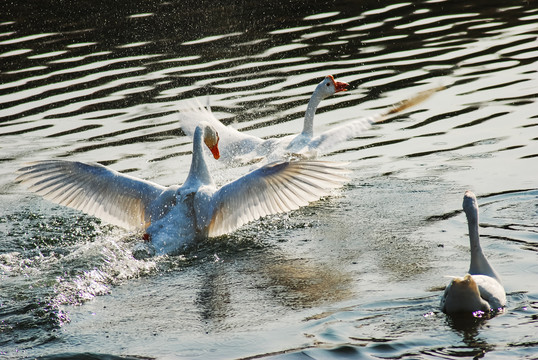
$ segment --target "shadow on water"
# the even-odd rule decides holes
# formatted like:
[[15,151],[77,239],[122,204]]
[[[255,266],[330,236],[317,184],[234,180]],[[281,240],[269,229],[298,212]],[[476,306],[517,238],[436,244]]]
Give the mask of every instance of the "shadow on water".
[[[535,331],[538,295],[536,289],[537,203],[535,167],[536,144],[536,23],[538,12],[533,2],[508,3],[499,1],[333,2],[295,0],[283,2],[165,1],[73,2],[60,6],[51,0],[10,2],[0,22],[0,234],[0,355],[58,359],[197,358],[453,358],[495,355],[502,358],[533,357],[538,346]],[[299,132],[306,104],[318,79],[329,73],[351,84],[350,91],[323,101],[317,113],[315,132],[375,112],[422,89],[442,84],[448,88],[427,102],[332,150],[330,158],[350,162],[354,179],[337,196],[285,216],[265,219],[228,236],[204,242],[181,256],[135,260],[130,250],[140,237],[100,223],[95,219],[37,200],[13,183],[15,170],[23,163],[38,159],[59,158],[98,162],[130,174],[168,185],[183,180],[187,172],[192,145],[178,125],[176,114],[185,98],[207,99],[222,122],[264,138]],[[510,289],[508,310],[495,318],[460,324],[437,312],[444,276],[468,268],[468,253],[460,194],[469,187],[478,194],[481,207],[480,229],[486,248]],[[248,169],[224,169],[215,164],[219,184]]]
[[43,360],[151,360],[156,359],[151,357],[131,356],[120,356],[98,353],[91,353],[87,352],[85,353],[61,353],[53,355],[36,357],[36,359]]

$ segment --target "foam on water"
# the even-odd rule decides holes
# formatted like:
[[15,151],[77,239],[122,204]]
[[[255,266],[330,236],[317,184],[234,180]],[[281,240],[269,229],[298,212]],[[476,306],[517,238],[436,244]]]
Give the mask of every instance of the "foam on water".
[[[272,2],[245,4],[218,1],[202,5],[189,0],[180,2],[76,3],[64,8],[38,3],[12,3],[0,27],[0,303],[0,352],[8,357],[76,358],[87,351],[92,358],[129,355],[151,358],[371,358],[388,357],[433,359],[491,355],[497,358],[532,358],[537,352],[536,324],[538,303],[536,252],[538,242],[536,172],[538,108],[536,104],[536,9],[531,2],[508,7],[500,1],[458,4],[445,1],[366,3]],[[332,196],[303,209],[250,224],[235,233],[199,243],[182,256],[136,260],[131,253],[141,234],[130,234],[82,214],[46,203],[14,183],[15,171],[29,161],[56,158],[103,163],[119,171],[167,185],[183,182],[189,169],[191,142],[178,125],[176,113],[193,96],[210,105],[222,122],[263,138],[300,132],[307,101],[316,84],[328,73],[351,84],[350,89],[320,103],[313,130],[318,133],[350,120],[371,115],[422,90],[443,85],[447,88],[426,102],[372,128],[359,137],[335,146],[326,159],[351,162],[352,182]],[[480,228],[484,250],[502,277],[508,293],[508,309],[497,317],[460,322],[445,317],[437,308],[448,275],[462,275],[468,267],[467,227],[461,209],[462,193],[469,188],[478,195],[481,214]],[[208,164],[220,185],[245,173],[251,166],[228,169],[217,162]]]

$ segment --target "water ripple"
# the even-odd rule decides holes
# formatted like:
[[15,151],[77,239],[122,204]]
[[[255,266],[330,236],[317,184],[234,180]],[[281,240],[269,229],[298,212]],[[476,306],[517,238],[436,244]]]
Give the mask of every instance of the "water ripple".
[[[533,331],[536,315],[536,152],[537,130],[536,9],[530,1],[512,5],[498,1],[460,4],[444,1],[365,3],[358,7],[338,0],[329,6],[320,2],[209,3],[136,1],[128,3],[73,4],[68,8],[52,8],[39,3],[13,3],[0,26],[0,142],[2,169],[0,200],[0,277],[7,292],[0,305],[1,351],[26,350],[29,358],[68,345],[81,352],[114,353],[118,342],[138,355],[197,354],[215,358],[311,357],[315,358],[368,357],[430,358],[513,354],[527,357],[537,345]],[[447,88],[419,106],[376,126],[356,138],[336,146],[327,158],[348,161],[354,177],[340,196],[282,218],[272,218],[219,241],[202,244],[198,258],[137,261],[130,254],[136,235],[117,233],[89,217],[52,206],[29,195],[13,182],[15,170],[28,161],[51,158],[97,161],[124,172],[165,184],[181,182],[187,174],[192,142],[181,130],[176,115],[184,100],[194,97],[210,104],[216,116],[239,130],[262,137],[277,137],[300,132],[306,105],[315,85],[328,73],[351,84],[349,90],[322,101],[315,117],[315,134],[357,118],[373,115],[419,91],[441,85]],[[487,252],[500,268],[510,292],[508,312],[482,325],[458,328],[436,310],[446,274],[466,265],[465,221],[461,209],[461,192],[468,188],[477,192],[481,206],[481,232]],[[249,168],[227,169],[211,162],[219,184],[239,176]],[[59,325],[68,321],[74,311],[82,319],[56,332]],[[74,340],[81,334],[97,341]],[[94,316],[85,313],[93,306]]]

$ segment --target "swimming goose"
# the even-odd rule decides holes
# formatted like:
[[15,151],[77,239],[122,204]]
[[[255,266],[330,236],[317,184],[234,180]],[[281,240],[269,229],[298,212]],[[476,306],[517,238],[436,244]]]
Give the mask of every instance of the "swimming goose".
[[384,121],[390,116],[421,102],[428,98],[442,87],[421,92],[410,98],[392,106],[387,111],[365,118],[361,118],[347,122],[324,132],[314,137],[313,124],[316,109],[322,100],[338,92],[346,91],[349,85],[345,82],[335,81],[334,76],[328,75],[316,87],[308,103],[305,115],[303,129],[301,133],[278,138],[262,139],[258,137],[238,131],[232,127],[223,125],[209,109],[204,107],[195,99],[186,102],[186,108],[179,113],[181,127],[187,135],[192,136],[197,124],[201,121],[209,122],[219,133],[221,138],[221,152],[223,161],[233,165],[239,165],[264,158],[268,162],[296,157],[312,159],[325,152],[341,142],[357,136],[374,124]]
[[128,229],[145,231],[144,237],[150,240],[157,254],[177,253],[197,239],[217,236],[228,233],[247,223],[263,216],[280,213],[296,209],[329,194],[331,190],[340,187],[347,179],[344,164],[325,161],[298,161],[270,163],[217,189],[208,169],[203,152],[203,143],[210,149],[215,159],[219,159],[218,135],[214,128],[206,123],[200,123],[194,132],[192,161],[188,177],[183,185],[165,187],[155,183],[123,174],[99,164],[57,160],[38,161],[20,169],[17,180],[36,193],[53,202],[79,210],[108,222]]
[[472,313],[478,311],[487,312],[491,310],[498,310],[502,308],[506,305],[506,296],[505,291],[500,281],[500,277],[487,260],[481,248],[479,239],[478,218],[479,213],[476,196],[470,191],[466,191],[463,200],[463,208],[467,217],[470,241],[471,259],[469,271],[463,278],[454,278],[446,288],[443,296],[441,300],[441,307],[442,311],[448,314],[463,313]]

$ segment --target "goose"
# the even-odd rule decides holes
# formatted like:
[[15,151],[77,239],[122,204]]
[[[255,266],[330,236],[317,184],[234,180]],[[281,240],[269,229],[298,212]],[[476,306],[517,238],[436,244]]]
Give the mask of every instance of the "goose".
[[129,230],[145,231],[143,237],[151,243],[156,255],[171,254],[183,251],[196,240],[230,233],[244,224],[264,216],[297,209],[330,194],[331,190],[341,187],[348,179],[344,163],[314,160],[302,160],[271,163],[257,169],[217,189],[207,166],[203,150],[203,143],[207,146],[216,160],[220,157],[218,145],[219,135],[210,124],[200,123],[194,133],[192,159],[188,175],[182,186],[176,185],[167,187],[118,172],[100,164],[61,160],[45,160],[32,163],[18,170],[17,181],[25,185],[32,191],[55,203],[73,208]]
[[210,109],[202,106],[198,100],[192,99],[185,102],[185,109],[179,112],[180,122],[182,129],[188,136],[192,136],[197,125],[201,120],[210,123],[219,133],[221,137],[221,152],[223,161],[233,166],[263,160],[269,162],[296,157],[300,158],[313,159],[329,150],[334,146],[344,141],[357,136],[375,124],[383,121],[391,116],[425,100],[443,87],[439,87],[421,92],[410,98],[394,105],[384,112],[369,117],[356,119],[335,127],[315,136],[313,123],[316,110],[322,100],[336,93],[346,91],[349,84],[344,82],[336,81],[332,75],[328,75],[317,85],[308,103],[304,119],[303,129],[301,133],[278,138],[263,139],[237,130],[230,126],[226,126],[217,119]]
[[503,308],[506,304],[506,295],[499,276],[485,256],[480,245],[478,223],[479,213],[477,201],[475,194],[470,191],[466,191],[463,200],[463,208],[467,218],[468,224],[471,256],[470,267],[467,274],[462,278],[457,277],[452,279],[450,283],[446,288],[443,296],[441,300],[441,307],[442,311],[448,314],[481,312],[497,311]]

